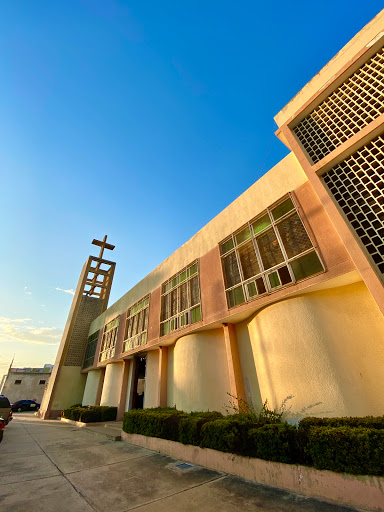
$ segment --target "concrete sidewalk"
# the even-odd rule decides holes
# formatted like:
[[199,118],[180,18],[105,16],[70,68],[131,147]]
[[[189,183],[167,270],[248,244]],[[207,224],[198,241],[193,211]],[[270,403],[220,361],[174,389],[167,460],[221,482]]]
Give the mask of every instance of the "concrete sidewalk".
[[92,432],[85,428],[78,428],[59,421],[43,421],[29,413],[15,413],[13,421],[6,427],[3,441],[0,445],[0,512],[52,512],[104,512],[120,512],[137,509],[141,512],[216,512],[220,510],[227,512],[262,512],[350,512],[354,509],[332,505],[290,493],[273,489],[235,477],[197,466],[181,465],[181,461],[121,441],[113,442],[104,435],[101,427]]

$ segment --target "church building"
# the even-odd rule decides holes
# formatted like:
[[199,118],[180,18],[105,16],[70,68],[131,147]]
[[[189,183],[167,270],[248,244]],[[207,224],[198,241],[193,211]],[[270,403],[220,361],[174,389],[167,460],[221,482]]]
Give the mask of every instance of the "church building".
[[277,137],[289,148],[290,153],[113,305],[107,305],[116,263],[107,259],[105,251],[114,247],[105,240],[93,240],[100,248],[99,257],[89,256],[83,267],[51,377],[39,411],[43,418],[57,417],[63,409],[75,403],[118,406],[118,420],[129,409],[172,406],[185,411],[224,411],[229,402],[243,399],[258,409],[266,399],[272,407],[278,407],[288,395],[296,418],[307,415],[328,417],[382,415],[384,408],[384,22],[384,10],[367,25],[276,115]]

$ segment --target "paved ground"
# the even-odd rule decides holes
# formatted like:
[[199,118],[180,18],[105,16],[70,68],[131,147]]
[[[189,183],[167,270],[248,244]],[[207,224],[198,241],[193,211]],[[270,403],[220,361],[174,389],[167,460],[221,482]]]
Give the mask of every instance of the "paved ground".
[[215,512],[219,510],[227,512],[339,512],[352,512],[350,508],[334,506],[286,492],[276,490],[238,478],[197,466],[182,469],[178,467],[181,461],[120,441],[116,442],[109,440],[101,434],[77,428],[59,421],[41,421],[30,413],[14,413],[14,419],[6,428],[3,441],[0,445],[0,512],[57,512],[121,512],[131,510],[143,512]]

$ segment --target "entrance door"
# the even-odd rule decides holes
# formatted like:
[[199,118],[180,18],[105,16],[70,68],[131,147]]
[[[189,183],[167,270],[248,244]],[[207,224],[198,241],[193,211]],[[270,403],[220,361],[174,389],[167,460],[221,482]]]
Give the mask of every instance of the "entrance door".
[[135,358],[136,368],[136,372],[133,393],[133,399],[132,408],[138,409],[142,409],[144,405],[145,382],[146,366],[146,356],[142,357]]

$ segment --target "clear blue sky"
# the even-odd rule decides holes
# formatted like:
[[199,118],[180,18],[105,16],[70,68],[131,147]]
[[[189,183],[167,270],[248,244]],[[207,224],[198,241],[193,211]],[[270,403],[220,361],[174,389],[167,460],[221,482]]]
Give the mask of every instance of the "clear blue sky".
[[274,116],[350,38],[379,12],[383,1],[261,2],[207,1],[39,0],[3,1],[0,7],[0,191],[1,254],[0,333],[0,378],[14,352],[16,367],[53,363],[73,295],[62,290],[74,290],[82,264],[90,253],[98,254],[90,242],[105,235],[116,247],[111,258],[118,263],[110,303],[115,301],[287,154],[287,149],[275,136]]

